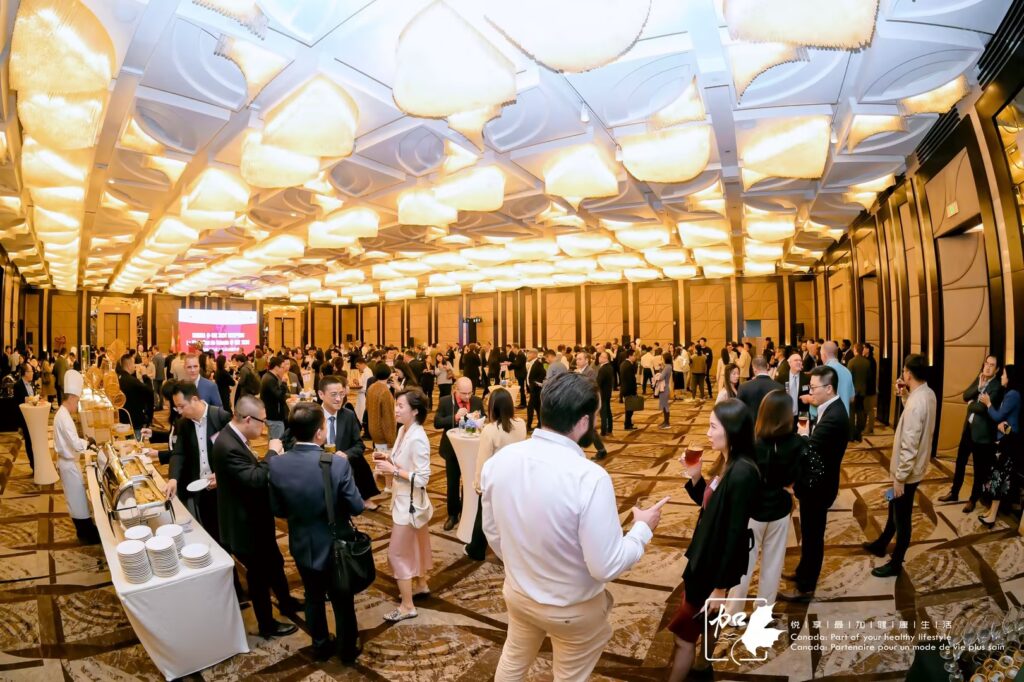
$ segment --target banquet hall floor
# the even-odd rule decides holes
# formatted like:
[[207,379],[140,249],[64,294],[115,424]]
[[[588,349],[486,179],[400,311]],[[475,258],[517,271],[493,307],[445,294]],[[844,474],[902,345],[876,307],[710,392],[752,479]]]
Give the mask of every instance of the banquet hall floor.
[[[814,603],[805,606],[779,602],[774,609],[790,632],[777,640],[764,662],[716,663],[716,680],[903,679],[912,659],[913,650],[881,651],[868,645],[855,652],[839,650],[809,651],[791,647],[790,637],[836,642],[859,634],[857,621],[887,620],[894,635],[900,632],[898,621],[936,621],[972,617],[1024,602],[1024,540],[1005,516],[989,531],[957,506],[934,502],[947,490],[953,462],[933,459],[917,497],[912,544],[904,574],[896,580],[873,578],[869,570],[882,561],[860,551],[860,542],[874,538],[884,521],[892,431],[883,427],[860,444],[851,444],[843,464],[841,493],[828,518],[825,566]],[[114,593],[101,548],[78,545],[59,487],[34,486],[19,436],[0,433],[0,680],[157,680],[161,678],[135,636]],[[454,533],[441,530],[445,519],[443,462],[435,452],[439,434],[428,428],[434,448],[433,475],[428,487],[436,509],[432,527],[434,570],[429,578],[433,597],[419,606],[419,618],[389,625],[381,617],[393,608],[398,592],[387,563],[390,517],[383,510],[366,514],[356,523],[373,538],[379,574],[375,585],[357,597],[356,607],[365,650],[355,667],[313,661],[306,632],[271,641],[249,634],[250,651],[192,676],[196,679],[363,680],[472,682],[492,678],[505,635],[507,617],[500,594],[504,570],[492,553],[482,564],[466,558]],[[673,639],[663,628],[679,603],[685,549],[698,512],[681,488],[680,446],[691,439],[704,440],[711,404],[676,401],[672,407],[672,430],[658,430],[660,416],[651,411],[637,414],[637,431],[621,432],[621,405],[615,404],[617,432],[606,441],[610,456],[602,463],[612,476],[623,526],[630,525],[630,509],[672,494],[651,545],[638,565],[607,586],[616,601],[610,619],[614,632],[593,675],[594,680],[666,680]],[[301,596],[301,582],[287,552],[287,526],[279,521],[279,537],[294,594]],[[550,680],[550,647],[546,642],[528,680]],[[798,562],[797,512],[791,524],[785,571]],[[242,610],[248,632],[257,631],[250,607]],[[709,469],[716,457],[709,452],[704,463]],[[724,656],[730,639],[718,642]]]

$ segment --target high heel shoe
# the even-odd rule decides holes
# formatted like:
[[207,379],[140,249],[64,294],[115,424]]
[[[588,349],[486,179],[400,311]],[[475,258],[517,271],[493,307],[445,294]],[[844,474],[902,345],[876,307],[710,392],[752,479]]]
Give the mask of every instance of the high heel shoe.
[[978,519],[980,523],[988,529],[993,529],[995,525],[995,521],[988,521],[983,515],[979,515]]

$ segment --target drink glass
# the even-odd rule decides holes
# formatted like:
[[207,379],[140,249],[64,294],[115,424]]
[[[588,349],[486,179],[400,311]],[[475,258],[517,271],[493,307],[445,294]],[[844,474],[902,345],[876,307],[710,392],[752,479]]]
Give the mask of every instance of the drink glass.
[[326,453],[332,454],[336,453],[337,447],[335,443],[328,442],[324,444],[324,449]]
[[687,466],[693,466],[702,461],[703,453],[703,446],[692,444],[688,444],[684,456],[684,460]]

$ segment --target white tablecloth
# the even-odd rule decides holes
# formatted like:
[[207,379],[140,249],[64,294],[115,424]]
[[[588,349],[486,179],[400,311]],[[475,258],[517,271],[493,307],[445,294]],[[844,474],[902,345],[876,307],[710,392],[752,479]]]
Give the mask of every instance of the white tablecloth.
[[59,479],[49,447],[49,434],[48,421],[52,406],[48,401],[35,406],[23,403],[19,406],[26,423],[32,444],[32,451],[34,471],[33,480],[36,485],[48,485],[56,483]]
[[461,518],[457,531],[457,536],[462,542],[467,543],[471,541],[479,500],[479,496],[473,485],[476,467],[476,463],[480,442],[480,436],[467,436],[459,429],[451,429],[447,433],[456,455],[461,470],[463,489],[463,501]]
[[[210,545],[212,564],[201,569],[181,568],[178,574],[167,579],[155,576],[142,585],[126,581],[117,556],[116,547],[123,538],[120,523],[112,524],[105,515],[95,466],[88,466],[86,475],[90,500],[114,587],[137,636],[158,669],[169,680],[199,671],[249,649],[233,581],[234,561],[191,516],[176,497],[173,501],[176,520],[179,524],[191,519],[191,527],[185,535],[185,544],[200,542]],[[161,489],[165,481],[156,473],[153,478]]]

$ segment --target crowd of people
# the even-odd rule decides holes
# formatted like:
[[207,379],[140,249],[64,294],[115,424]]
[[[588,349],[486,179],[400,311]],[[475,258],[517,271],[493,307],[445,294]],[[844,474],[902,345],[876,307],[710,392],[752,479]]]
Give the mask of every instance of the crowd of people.
[[[338,530],[349,532],[351,518],[390,500],[392,529],[387,557],[401,597],[384,619],[394,622],[417,617],[417,604],[430,597],[431,544],[430,441],[424,427],[431,410],[446,473],[445,531],[461,521],[463,478],[470,478],[481,499],[466,555],[479,562],[490,548],[504,564],[509,627],[495,679],[522,680],[545,637],[551,637],[555,680],[586,680],[610,637],[611,597],[604,585],[636,564],[657,528],[665,498],[647,509],[633,508],[633,526],[623,535],[610,476],[598,462],[608,455],[602,440],[615,432],[612,401],[623,402],[622,430],[629,431],[649,389],[658,400],[662,428],[671,429],[672,402],[701,403],[715,395],[706,445],[722,454],[718,460],[683,464],[683,490],[701,509],[688,549],[682,598],[669,627],[676,641],[671,680],[683,680],[691,669],[707,615],[733,599],[746,597],[754,569],[759,567],[758,598],[807,602],[813,598],[822,567],[827,513],[837,497],[846,445],[873,433],[878,381],[873,346],[811,339],[777,349],[770,338],[757,353],[751,343],[727,343],[716,354],[703,338],[681,345],[639,342],[539,349],[475,344],[399,348],[367,344],[231,354],[136,348],[116,361],[120,388],[127,398],[125,418],[141,437],[169,441],[167,493],[181,498],[198,522],[243,565],[260,635],[271,637],[295,632],[295,626],[274,619],[271,593],[285,615],[304,609],[316,656],[353,661],[361,652],[352,595],[340,593],[330,578],[335,567],[323,482],[329,481]],[[975,476],[969,509],[979,500],[992,504],[979,521],[990,525],[1001,506],[1018,502],[1020,378],[1015,367],[991,357],[963,396],[969,406],[949,500],[956,500],[969,457],[974,456]],[[890,558],[872,571],[878,577],[899,575],[909,546],[915,493],[932,456],[937,404],[925,356],[909,355],[895,387],[902,406],[892,445],[888,520],[882,533],[864,551]],[[469,419],[484,420],[476,470],[462,472],[448,433]],[[274,516],[288,520],[290,550],[305,589],[305,604],[290,596],[275,532]],[[793,574],[782,574],[787,532],[795,510],[799,510],[800,561]],[[16,364],[25,390],[34,390],[33,357]],[[333,602],[336,638],[329,636],[325,600]],[[168,430],[153,428],[154,416],[166,407]],[[251,447],[266,432],[267,452],[260,457]],[[185,485],[205,477],[207,488],[191,493]],[[332,453],[328,477],[319,465],[324,452]]]

